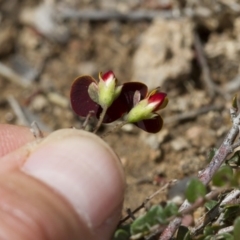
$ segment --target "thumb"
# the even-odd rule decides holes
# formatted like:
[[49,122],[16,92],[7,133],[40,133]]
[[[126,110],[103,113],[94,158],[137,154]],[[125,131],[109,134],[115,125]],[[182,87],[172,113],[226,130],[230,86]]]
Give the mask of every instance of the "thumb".
[[[71,129],[55,131],[47,137],[40,143],[35,146],[28,144],[23,150],[18,150],[10,155],[6,155],[2,161],[0,158],[0,166],[10,159],[16,164],[21,165],[21,168],[6,168],[6,171],[1,170],[0,181],[0,195],[3,196],[0,202],[0,219],[4,219],[0,226],[0,239],[2,234],[8,239],[52,239],[90,239],[110,239],[118,221],[120,216],[123,198],[125,184],[122,169],[119,160],[107,144],[95,135],[82,131]],[[24,155],[18,151],[26,152],[27,148],[28,154],[25,160],[22,159]],[[10,210],[6,212],[6,207]]]

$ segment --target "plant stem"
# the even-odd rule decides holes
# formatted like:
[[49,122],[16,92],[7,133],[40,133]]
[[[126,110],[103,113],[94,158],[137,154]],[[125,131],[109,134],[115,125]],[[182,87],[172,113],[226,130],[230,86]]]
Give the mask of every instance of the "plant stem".
[[106,114],[108,107],[105,107],[100,115],[100,117],[95,128],[93,132],[93,133],[97,134],[96,133],[100,127]]
[[127,124],[127,121],[124,121],[120,122],[121,123],[115,125],[111,130],[102,135],[101,134],[101,138],[103,138],[107,136],[111,133],[115,131],[120,129],[120,128],[126,124]]

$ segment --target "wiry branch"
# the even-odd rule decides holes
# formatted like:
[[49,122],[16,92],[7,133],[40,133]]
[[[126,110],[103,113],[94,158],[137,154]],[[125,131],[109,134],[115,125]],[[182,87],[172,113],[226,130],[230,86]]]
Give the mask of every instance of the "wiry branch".
[[121,220],[120,219],[119,225],[123,224],[126,221],[131,218],[134,218],[134,214],[140,210],[141,209],[145,207],[147,203],[157,195],[170,187],[174,185],[177,181],[178,180],[172,180],[167,183],[162,187],[151,195],[144,200],[141,205],[136,208],[132,211],[129,209],[128,210],[128,215]]
[[[231,113],[233,124],[232,128],[231,128],[223,142],[215,154],[211,161],[205,169],[199,172],[198,177],[201,182],[205,185],[207,185],[211,180],[213,176],[226,159],[226,158],[234,149],[235,148],[240,145],[240,144],[239,140],[238,142],[234,144],[234,142],[239,133],[240,117],[240,113],[236,114],[234,113],[237,113],[237,108],[233,108],[232,110],[231,108]],[[160,240],[167,240],[171,239],[171,238],[180,225],[182,220],[182,218],[180,217],[176,217],[173,221],[172,220],[163,232],[159,239]],[[184,212],[186,208],[187,210],[191,205],[186,199],[185,201],[181,206],[179,210],[180,213]]]

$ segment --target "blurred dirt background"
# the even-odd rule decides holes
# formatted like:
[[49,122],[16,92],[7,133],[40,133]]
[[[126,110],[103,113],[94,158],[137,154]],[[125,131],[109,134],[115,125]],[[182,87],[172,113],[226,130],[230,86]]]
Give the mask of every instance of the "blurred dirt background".
[[[218,147],[231,125],[229,110],[232,97],[240,90],[240,2],[236,0],[216,0],[212,1],[184,0],[114,0],[110,1],[106,0],[93,1],[89,0],[48,0],[44,1],[30,0],[0,0],[0,122],[5,123],[25,125],[29,126],[33,120],[37,121],[42,130],[47,131],[71,127],[81,128],[82,120],[72,112],[69,103],[69,93],[72,81],[79,75],[88,74],[97,78],[99,71],[113,70],[120,82],[141,81],[148,85],[150,89],[159,86],[169,94],[169,106],[161,112],[165,122],[162,131],[154,135],[145,133],[132,126],[127,126],[105,139],[119,156],[126,172],[127,187],[125,209],[137,207],[148,196],[169,180],[174,179],[182,179],[194,175],[207,164],[207,154],[212,147]],[[177,191],[170,196],[162,193],[152,201],[156,203],[180,193]],[[101,128],[101,134],[112,126]]]

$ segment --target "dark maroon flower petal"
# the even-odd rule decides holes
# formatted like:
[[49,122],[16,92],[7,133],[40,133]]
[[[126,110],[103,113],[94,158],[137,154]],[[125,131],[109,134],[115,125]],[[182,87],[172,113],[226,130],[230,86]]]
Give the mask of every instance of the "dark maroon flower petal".
[[[104,118],[103,123],[110,123],[122,117],[128,110],[128,106],[119,98],[117,98],[108,109]],[[99,119],[100,113],[99,116],[97,116]]]
[[135,92],[138,91],[140,92],[140,100],[144,99],[146,97],[148,90],[147,86],[145,84],[138,82],[130,82],[123,84],[122,90],[118,99],[124,104],[127,106],[129,112],[133,107],[135,105],[133,104],[134,96]]
[[148,90],[146,85],[142,83],[138,82],[129,82],[124,84],[123,85],[123,86],[120,94],[118,98],[114,100],[113,104],[108,108],[106,115],[104,119],[103,123],[109,123],[114,121],[118,119],[123,116],[123,114],[127,113],[133,106],[133,101],[134,95],[136,91],[139,91],[140,95],[140,99],[142,99],[146,97],[147,93]]
[[160,131],[163,125],[163,120],[160,115],[156,115],[154,118],[150,119],[143,120],[139,122],[135,123],[134,124],[138,127],[147,132],[152,133],[156,133]]
[[95,79],[94,79],[90,76],[81,76],[76,79],[73,83],[71,88],[70,95],[71,104],[72,108],[76,114],[80,116],[85,117],[89,114],[90,111],[94,111],[93,112],[92,116],[95,116],[99,114],[102,110],[102,108],[89,97],[88,91],[89,85],[94,82],[96,83]]

